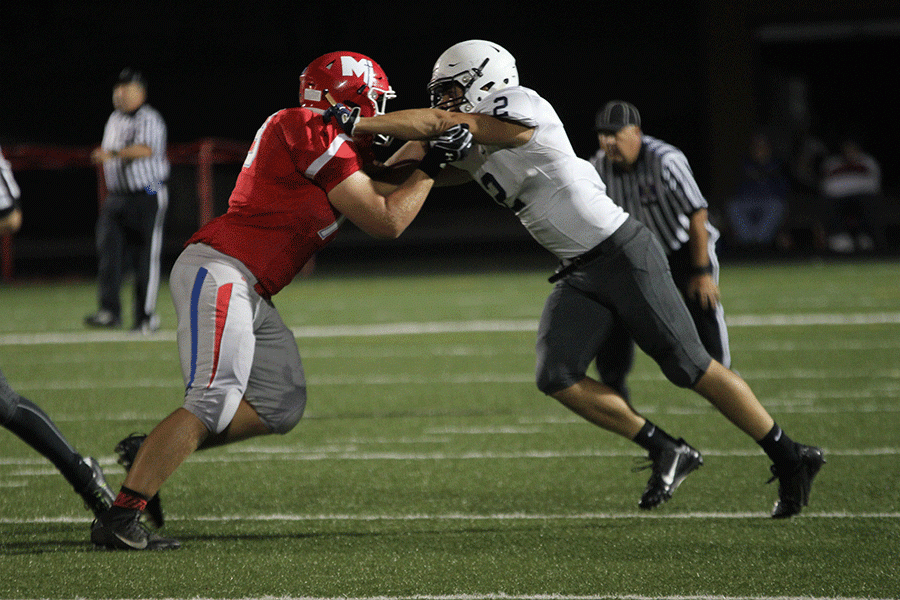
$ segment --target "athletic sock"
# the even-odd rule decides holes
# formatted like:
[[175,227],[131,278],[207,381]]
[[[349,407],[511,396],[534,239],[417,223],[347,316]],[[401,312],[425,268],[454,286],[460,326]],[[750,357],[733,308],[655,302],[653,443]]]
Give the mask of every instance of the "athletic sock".
[[146,496],[123,485],[113,504],[112,510],[118,509],[130,511],[135,510],[141,512],[145,509],[149,499]]
[[757,442],[779,470],[794,465],[800,460],[795,442],[785,433],[776,422],[768,433],[762,439]]
[[639,432],[632,440],[643,448],[647,450],[652,457],[660,453],[666,448],[676,444],[676,440],[663,430],[647,420]]

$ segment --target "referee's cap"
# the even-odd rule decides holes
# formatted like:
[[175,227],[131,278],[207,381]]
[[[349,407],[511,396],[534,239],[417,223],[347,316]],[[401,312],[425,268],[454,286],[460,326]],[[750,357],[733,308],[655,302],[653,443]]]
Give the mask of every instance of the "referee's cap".
[[627,102],[619,100],[615,100],[607,103],[596,115],[595,123],[597,132],[614,133],[629,125],[635,125],[639,127],[641,126],[640,114],[635,106]]
[[145,77],[142,72],[130,67],[125,67],[119,73],[116,81],[116,85],[131,83],[136,83],[146,89],[147,87],[147,82]]

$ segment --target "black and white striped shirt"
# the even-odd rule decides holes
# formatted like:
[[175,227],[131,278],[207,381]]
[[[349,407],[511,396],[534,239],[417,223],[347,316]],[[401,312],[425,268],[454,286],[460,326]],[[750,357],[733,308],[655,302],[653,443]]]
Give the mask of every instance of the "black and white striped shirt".
[[5,159],[0,150],[0,217],[3,217],[10,213],[17,206],[17,202],[20,196],[20,190],[13,176],[10,163]]
[[113,192],[123,192],[156,191],[169,178],[170,166],[166,154],[167,132],[166,125],[159,112],[147,104],[143,104],[134,114],[115,110],[107,121],[102,142],[102,149],[109,151],[116,151],[132,145],[146,145],[153,150],[152,156],[128,161],[116,157],[103,163],[107,189]]
[[[695,181],[686,157],[681,151],[672,145],[647,135],[643,135],[640,153],[636,162],[628,169],[623,169],[607,160],[603,151],[599,150],[590,160],[607,186],[607,194],[627,212],[645,224],[656,236],[668,254],[678,250],[688,241],[689,217],[698,210],[707,208],[708,204]],[[711,225],[707,225],[708,230],[714,231]]]

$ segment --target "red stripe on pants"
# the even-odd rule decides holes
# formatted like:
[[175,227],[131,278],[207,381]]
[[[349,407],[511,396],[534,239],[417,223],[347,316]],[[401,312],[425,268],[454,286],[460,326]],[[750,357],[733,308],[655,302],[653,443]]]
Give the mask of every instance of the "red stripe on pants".
[[219,288],[217,293],[215,325],[215,331],[214,354],[210,380],[208,386],[211,386],[217,372],[217,368],[219,360],[222,338],[232,292],[233,284],[229,283]]

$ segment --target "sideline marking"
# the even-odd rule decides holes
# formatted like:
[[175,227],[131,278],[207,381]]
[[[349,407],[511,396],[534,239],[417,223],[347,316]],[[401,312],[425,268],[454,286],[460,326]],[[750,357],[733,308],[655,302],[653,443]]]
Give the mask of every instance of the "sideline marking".
[[[236,514],[213,516],[177,516],[166,515],[168,521],[194,521],[232,523],[236,521],[253,522],[359,522],[472,521],[579,521],[602,520],[707,520],[770,519],[769,512],[699,512],[666,514],[658,513],[592,513],[570,514],[530,514],[524,513],[466,514],[460,513],[430,514],[379,515],[323,514],[262,514],[258,515]],[[900,513],[883,513],[811,512],[803,511],[801,519],[900,519]],[[0,518],[0,525],[46,524],[51,523],[71,524],[91,522],[93,517],[58,516],[19,519],[4,517]]]
[[[293,327],[292,331],[297,338],[362,337],[397,335],[416,335],[450,333],[495,332],[536,332],[538,319],[488,320],[433,322],[409,322],[374,324]],[[737,315],[725,318],[728,327],[859,325],[888,324],[900,324],[900,312],[879,312],[877,313],[833,314],[809,314]],[[175,331],[161,331],[148,335],[140,335],[125,331],[86,331],[82,332],[60,332],[9,334],[0,335],[0,346],[50,344],[129,342],[175,341]]]

